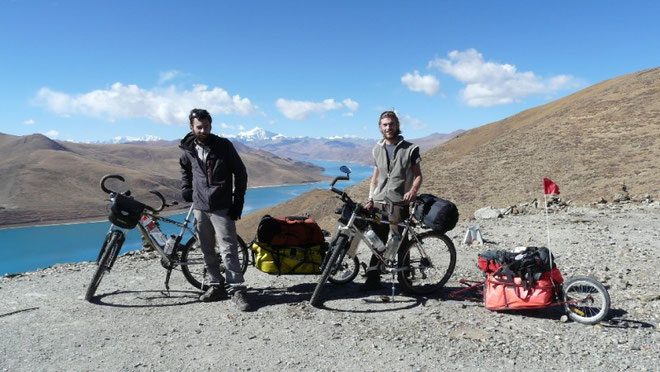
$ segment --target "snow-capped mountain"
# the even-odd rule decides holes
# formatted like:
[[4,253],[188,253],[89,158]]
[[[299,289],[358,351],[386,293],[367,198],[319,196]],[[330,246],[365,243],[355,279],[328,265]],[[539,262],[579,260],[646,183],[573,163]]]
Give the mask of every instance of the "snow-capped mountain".
[[[255,127],[251,130],[240,133],[234,136],[225,136],[233,141],[241,143],[251,147],[270,152],[283,158],[302,159],[313,159],[358,162],[366,164],[372,164],[371,151],[377,140],[355,137],[357,136],[334,136],[325,138],[303,137],[291,137],[271,132],[259,127]],[[418,139],[420,147],[423,151],[433,147],[457,135],[461,131],[449,134],[436,134]],[[416,140],[412,142],[417,144]]]
[[88,143],[105,144],[121,144],[133,142],[149,142],[162,141],[162,138],[154,135],[146,135],[142,137],[119,136],[115,137],[109,140],[95,141],[88,142]]
[[235,138],[244,142],[249,142],[265,140],[275,140],[279,138],[284,138],[284,135],[268,131],[260,127],[256,127],[248,131],[238,133]]

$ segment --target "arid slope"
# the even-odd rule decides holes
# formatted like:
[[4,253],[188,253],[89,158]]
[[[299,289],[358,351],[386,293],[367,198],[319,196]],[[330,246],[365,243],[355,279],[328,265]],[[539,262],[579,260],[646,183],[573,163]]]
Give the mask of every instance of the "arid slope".
[[[470,130],[424,153],[422,167],[424,178],[422,192],[444,197],[457,202],[462,218],[470,218],[475,210],[485,206],[504,207],[543,197],[542,178],[549,177],[560,185],[561,197],[577,205],[592,202],[602,198],[610,200],[623,183],[634,198],[648,194],[657,199],[660,195],[660,68],[654,68],[605,81],[548,104],[527,110],[502,120]],[[322,221],[329,220],[331,208],[301,208],[307,205],[319,206],[329,202],[329,193],[309,193],[299,198],[313,198],[314,201],[295,201],[254,214],[294,214],[309,213]],[[247,233],[255,230],[258,218],[249,216],[240,228]],[[362,199],[367,195],[367,181],[353,187],[352,193]]]

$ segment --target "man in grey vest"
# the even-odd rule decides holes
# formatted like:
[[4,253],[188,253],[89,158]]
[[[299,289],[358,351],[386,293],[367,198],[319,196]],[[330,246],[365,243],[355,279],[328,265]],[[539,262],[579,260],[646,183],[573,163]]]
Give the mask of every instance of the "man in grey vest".
[[[370,186],[369,197],[364,207],[369,210],[373,208],[388,210],[385,200],[396,202],[404,201],[409,203],[415,200],[422,183],[422,176],[420,164],[421,160],[419,147],[405,140],[401,134],[399,119],[394,111],[385,111],[379,117],[379,129],[383,137],[373,148],[372,153],[375,164]],[[363,290],[373,290],[381,288],[379,264],[377,257],[372,256],[367,273],[367,279],[363,286]],[[384,244],[388,241],[388,234],[401,234],[401,229],[396,226],[390,226],[383,224],[375,224],[371,227]],[[405,206],[395,206],[389,218],[391,222],[399,222],[409,217],[409,207]]]

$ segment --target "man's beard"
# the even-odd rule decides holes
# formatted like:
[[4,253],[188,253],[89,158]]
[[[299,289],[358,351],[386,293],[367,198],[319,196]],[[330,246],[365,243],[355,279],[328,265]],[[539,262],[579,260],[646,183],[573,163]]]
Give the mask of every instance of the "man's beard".
[[207,142],[210,135],[211,134],[207,134],[205,135],[195,135],[195,138],[197,142],[201,143],[205,143]]

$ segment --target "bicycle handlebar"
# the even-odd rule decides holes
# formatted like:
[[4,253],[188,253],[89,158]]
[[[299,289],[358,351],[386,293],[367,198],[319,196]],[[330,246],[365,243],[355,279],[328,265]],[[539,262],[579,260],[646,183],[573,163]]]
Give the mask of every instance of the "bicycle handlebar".
[[332,181],[330,185],[331,189],[333,189],[336,182],[340,180],[349,180],[349,176],[338,176],[336,177],[335,177],[333,181]]
[[147,208],[151,209],[155,212],[159,212],[163,210],[165,208],[166,204],[165,198],[163,196],[160,192],[153,190],[149,192],[155,195],[160,199],[161,203],[160,207],[156,209],[154,209],[150,207],[145,205]]
[[104,175],[100,181],[100,186],[103,191],[108,194],[117,194],[117,192],[111,190],[107,188],[106,189],[105,183],[107,180],[112,178],[117,179],[123,182],[126,180],[122,177],[122,176],[114,174],[107,174],[109,175]]
[[[116,179],[125,182],[125,179],[120,175],[113,174],[109,174],[103,176],[100,182],[100,186],[103,191],[108,194],[113,194],[117,195],[119,193],[106,187],[105,182],[109,179]],[[159,212],[163,210],[167,206],[172,206],[167,204],[165,199],[163,195],[159,192],[155,190],[150,191],[150,193],[156,196],[160,199],[160,205],[157,209],[143,203],[145,206],[145,208],[150,210],[153,212]],[[127,191],[123,193],[126,197],[130,195],[130,191]],[[171,205],[176,205],[179,203],[175,202]]]

